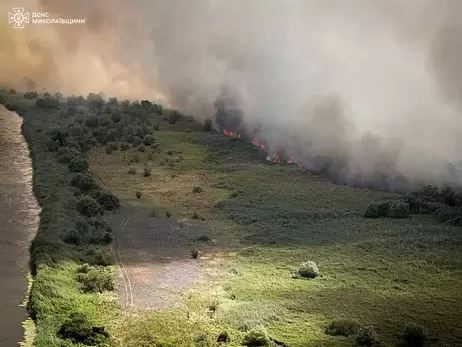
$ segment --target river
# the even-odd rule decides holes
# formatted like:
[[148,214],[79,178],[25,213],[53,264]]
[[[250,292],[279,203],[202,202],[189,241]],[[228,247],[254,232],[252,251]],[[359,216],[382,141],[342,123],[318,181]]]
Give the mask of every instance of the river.
[[27,278],[28,270],[28,247],[37,229],[40,209],[32,191],[32,168],[27,145],[21,133],[22,120],[17,114],[8,111],[0,105],[0,347],[18,346],[18,342],[23,339],[24,331],[21,323],[27,318],[26,308],[21,305],[26,297],[28,284]]

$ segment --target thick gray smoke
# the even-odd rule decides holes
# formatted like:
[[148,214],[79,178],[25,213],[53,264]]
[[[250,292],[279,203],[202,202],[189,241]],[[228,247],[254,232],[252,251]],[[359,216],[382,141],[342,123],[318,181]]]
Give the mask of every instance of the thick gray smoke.
[[[418,182],[459,184],[462,180],[457,170],[449,170],[446,163],[461,161],[462,132],[462,3],[458,0],[389,0],[385,1],[345,0],[141,0],[128,3],[120,1],[106,2],[42,0],[37,6],[70,17],[86,17],[88,28],[55,31],[58,41],[67,45],[51,51],[52,59],[61,78],[71,77],[78,82],[85,66],[93,69],[95,60],[106,62],[103,67],[106,84],[85,83],[106,92],[112,92],[110,81],[125,78],[127,85],[167,102],[183,112],[202,118],[214,116],[214,103],[224,85],[236,93],[245,124],[258,124],[259,136],[274,150],[284,150],[295,155],[305,166],[316,169],[318,157],[334,158],[338,164],[333,167],[345,182],[386,175]],[[73,57],[79,60],[68,66],[62,62]],[[77,43],[69,46],[69,37]],[[86,74],[85,79],[93,79],[92,75]],[[81,53],[91,51],[91,57]]]

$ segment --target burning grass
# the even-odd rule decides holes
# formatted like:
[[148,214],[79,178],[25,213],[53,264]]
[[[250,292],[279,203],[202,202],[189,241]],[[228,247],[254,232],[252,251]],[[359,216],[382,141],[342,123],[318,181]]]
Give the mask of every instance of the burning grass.
[[[202,224],[217,249],[227,246],[228,251],[222,253],[223,262],[216,268],[203,264],[203,272],[212,279],[213,286],[199,284],[184,298],[187,314],[172,309],[160,315],[146,313],[129,323],[134,329],[130,332],[124,331],[122,340],[130,344],[143,340],[151,343],[163,341],[179,346],[186,346],[203,334],[213,340],[225,329],[229,333],[231,346],[240,346],[249,331],[263,326],[267,329],[269,338],[294,346],[345,346],[354,344],[355,336],[341,337],[325,335],[325,327],[330,321],[341,319],[354,321],[363,326],[373,325],[380,341],[392,346],[404,325],[416,323],[426,327],[436,346],[456,345],[462,338],[462,330],[457,325],[460,310],[462,279],[460,275],[462,260],[460,229],[449,225],[443,225],[430,216],[412,214],[406,219],[385,218],[373,219],[363,218],[364,212],[371,201],[394,201],[398,195],[334,185],[319,176],[307,174],[296,166],[285,163],[272,163],[266,160],[266,153],[249,142],[215,133],[186,133],[184,124],[165,125],[156,135],[163,151],[180,151],[183,159],[172,167],[160,165],[160,158],[154,158],[151,177],[145,178],[127,174],[123,154],[116,152],[94,163],[94,168],[115,191],[133,201],[133,195],[125,193],[140,189],[144,194],[138,203],[143,206],[174,211],[172,218],[190,220],[193,213],[208,217]],[[324,275],[305,282],[292,277],[298,266],[308,259],[315,261]],[[204,191],[198,195],[192,192],[193,186],[200,186]],[[141,162],[133,164],[139,170],[145,165]],[[210,316],[211,301],[216,306]],[[143,335],[146,330],[156,333]],[[201,234],[191,236],[193,241]],[[204,260],[211,256],[206,252]]]

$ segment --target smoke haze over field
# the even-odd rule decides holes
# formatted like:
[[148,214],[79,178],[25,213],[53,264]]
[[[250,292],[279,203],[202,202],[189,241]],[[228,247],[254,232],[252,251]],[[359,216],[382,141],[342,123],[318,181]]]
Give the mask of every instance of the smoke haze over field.
[[[462,2],[457,0],[318,1],[302,0],[187,0],[89,1],[69,0],[5,1],[0,4],[0,66],[0,82],[11,82],[26,75],[37,81],[39,86],[80,94],[103,91],[107,95],[158,100],[198,117],[212,116],[215,112],[213,104],[223,85],[229,86],[238,96],[245,123],[259,125],[261,138],[275,149],[282,148],[295,155],[308,167],[315,165],[309,158],[318,155],[343,158],[341,175],[347,180],[356,176],[382,172],[390,176],[400,173],[410,179],[458,183],[462,178],[450,176],[444,163],[461,160],[462,130]],[[14,7],[24,7],[28,12],[43,11],[64,18],[86,18],[86,25],[49,25],[29,24],[25,30],[13,29],[7,22],[7,13]]]

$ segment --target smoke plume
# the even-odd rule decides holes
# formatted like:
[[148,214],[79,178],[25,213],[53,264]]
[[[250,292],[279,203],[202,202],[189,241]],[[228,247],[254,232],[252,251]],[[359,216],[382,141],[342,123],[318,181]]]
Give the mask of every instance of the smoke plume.
[[[282,151],[295,156],[300,163],[313,170],[323,169],[342,182],[373,181],[379,177],[390,188],[397,182],[421,182],[437,184],[461,184],[461,176],[456,167],[446,165],[461,160],[462,135],[462,3],[457,0],[322,1],[318,0],[136,0],[132,1],[44,0],[3,0],[0,8],[0,67],[0,83],[12,83],[27,75],[45,88],[58,89],[66,93],[101,92],[126,98],[147,98],[162,102],[199,118],[214,117],[217,112],[225,113],[223,98],[231,102],[246,128],[268,144],[271,150]],[[30,24],[24,29],[13,29],[6,19],[13,7],[23,7],[29,12],[40,11],[64,18],[85,18],[86,25],[54,25]]]

